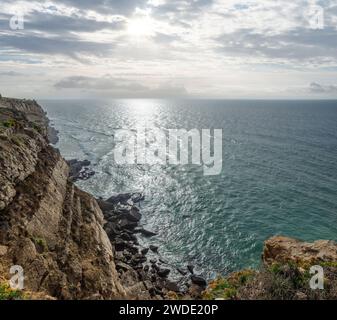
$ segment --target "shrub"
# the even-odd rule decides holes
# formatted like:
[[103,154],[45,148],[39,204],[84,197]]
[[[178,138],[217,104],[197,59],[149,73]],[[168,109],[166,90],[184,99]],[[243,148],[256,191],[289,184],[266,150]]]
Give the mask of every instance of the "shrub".
[[33,240],[38,251],[39,252],[41,253],[46,251],[48,250],[48,246],[46,240],[41,238],[34,238]]
[[7,120],[2,123],[4,127],[9,128],[11,128],[15,126],[16,124],[16,120],[12,119],[9,119]]
[[0,300],[17,300],[24,299],[24,295],[22,291],[18,290],[15,290],[11,289],[9,285],[4,283],[1,283],[0,286]]

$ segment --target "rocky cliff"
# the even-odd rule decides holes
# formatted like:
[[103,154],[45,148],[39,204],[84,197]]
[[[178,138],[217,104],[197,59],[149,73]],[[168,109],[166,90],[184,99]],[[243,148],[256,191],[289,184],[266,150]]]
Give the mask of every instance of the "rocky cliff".
[[60,299],[75,299],[98,298],[111,299],[124,297],[128,294],[121,284],[115,267],[113,249],[106,233],[103,229],[103,214],[96,201],[92,196],[80,190],[68,179],[69,167],[56,149],[49,145],[48,133],[54,133],[48,127],[49,122],[43,109],[34,101],[0,98],[0,105],[0,261],[2,276],[8,278],[10,265],[19,265],[23,267],[25,279],[25,290],[42,293]]

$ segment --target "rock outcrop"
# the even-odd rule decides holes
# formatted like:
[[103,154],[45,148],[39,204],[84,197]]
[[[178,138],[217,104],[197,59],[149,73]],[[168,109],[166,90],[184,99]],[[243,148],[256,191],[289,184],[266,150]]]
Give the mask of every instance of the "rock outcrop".
[[25,117],[28,122],[36,129],[42,131],[41,133],[48,139],[50,143],[55,144],[58,142],[58,131],[50,125],[50,121],[47,116],[46,112],[39,106],[35,100],[17,99],[1,97],[0,100],[0,108],[9,109],[13,111],[17,111],[17,114],[21,113],[20,114]]
[[313,265],[325,262],[337,262],[337,243],[333,241],[321,240],[312,243],[302,242],[302,241],[286,237],[277,236],[267,240],[264,245],[263,260],[264,264],[268,266],[274,263],[284,264],[289,263]]
[[[264,249],[262,257],[263,264],[259,270],[245,270],[231,274],[225,278],[221,277],[211,282],[202,294],[203,298],[208,299],[277,300],[308,300],[337,299],[337,244],[333,241],[318,240],[312,243],[308,243],[298,240],[281,236],[276,236],[265,241]],[[318,265],[323,272],[324,282],[323,289],[311,287],[312,278],[315,273],[311,269],[312,267],[317,268]]]
[[34,101],[0,98],[0,258],[1,270],[9,270],[10,265],[19,265],[23,267],[25,279],[25,290],[37,292],[44,292],[48,295],[60,299],[105,299],[124,298],[128,294],[121,284],[115,266],[113,248],[106,233],[103,229],[103,214],[96,201],[92,196],[78,189],[69,179],[69,167],[56,149],[49,145],[48,132],[49,121],[41,107]]

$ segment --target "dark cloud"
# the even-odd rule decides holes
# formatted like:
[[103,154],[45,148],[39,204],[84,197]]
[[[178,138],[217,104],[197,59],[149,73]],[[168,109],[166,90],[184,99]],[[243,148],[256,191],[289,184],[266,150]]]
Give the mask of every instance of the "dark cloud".
[[21,76],[25,74],[19,72],[13,71],[0,71],[0,76],[5,76],[12,77]]
[[137,7],[141,8],[145,6],[148,1],[146,0],[94,0],[96,1],[88,0],[58,0],[57,3],[62,3],[69,6],[84,10],[91,10],[102,13],[107,13],[121,15],[128,15],[132,14]]
[[117,78],[113,78],[108,76],[101,78],[88,77],[80,76],[71,76],[73,77],[68,77],[62,80],[55,84],[55,87],[59,89],[84,89],[99,90],[103,90],[116,91],[114,90],[139,91],[146,90],[147,88],[137,83],[131,82],[124,79]]
[[327,28],[320,30],[304,29],[300,28],[283,34],[269,35],[255,32],[250,29],[240,29],[232,33],[225,34],[215,40],[220,44],[217,50],[222,52],[227,55],[244,56],[256,57],[283,58],[293,60],[297,60],[315,58],[330,58],[337,59],[337,31],[333,28]]
[[98,94],[102,93],[107,96],[123,98],[124,97],[149,98],[149,97],[154,98],[180,97],[189,95],[184,87],[166,85],[160,86],[156,88],[150,88],[132,80],[121,78],[115,78],[110,76],[106,76],[101,78],[96,77],[76,76],[72,76],[63,79],[55,84],[54,87],[58,89],[72,89],[94,93]]
[[99,21],[92,19],[82,17],[78,15],[74,14],[70,16],[65,16],[57,14],[46,13],[42,12],[34,11],[25,17],[25,29],[36,31],[34,30],[61,34],[59,33],[82,32],[93,32],[102,30],[106,29],[111,30],[118,30],[124,28],[126,24],[122,21],[111,22]]
[[189,14],[193,14],[200,11],[206,7],[212,5],[214,1],[215,0],[191,0],[187,1],[175,0],[169,0],[171,1],[166,1],[164,4],[157,6],[153,9],[155,13],[163,14],[172,13],[177,13],[183,15]]
[[45,37],[35,33],[25,34],[27,33],[15,33],[11,34],[5,34],[0,36],[0,48],[3,50],[10,50],[15,49],[20,51],[39,54],[56,55],[64,55],[81,61],[81,55],[102,56],[109,54],[112,49],[112,45],[107,43],[100,43],[88,41],[84,41],[75,36],[65,36]]
[[125,27],[125,22],[121,20],[114,22],[99,21],[92,19],[82,17],[74,14],[70,16],[66,16],[55,13],[56,14],[34,11],[25,16],[24,30],[16,31],[10,30],[9,25],[10,15],[0,14],[0,26],[3,31],[0,35],[0,52],[6,50],[16,50],[24,52],[53,55],[64,55],[79,60],[83,59],[82,55],[104,56],[111,53],[112,43],[100,43],[93,41],[86,41],[73,33],[77,33],[86,32],[90,33],[102,30],[116,31]]
[[182,26],[186,28],[191,28],[190,21],[191,20],[197,17],[197,16],[201,11],[206,9],[214,3],[214,0],[191,0],[187,1],[175,0],[169,0],[163,4],[152,8],[153,15],[165,20],[169,21],[171,25],[177,25]]
[[309,91],[310,93],[319,94],[336,94],[337,92],[337,86],[333,85],[322,85],[316,82],[312,82],[309,87]]

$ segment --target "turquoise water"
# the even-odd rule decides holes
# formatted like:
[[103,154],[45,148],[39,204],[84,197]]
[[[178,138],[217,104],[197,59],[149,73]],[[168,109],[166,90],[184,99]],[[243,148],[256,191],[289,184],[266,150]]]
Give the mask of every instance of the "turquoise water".
[[[263,241],[273,235],[280,234],[310,241],[320,239],[337,239],[337,101],[222,101],[202,100],[198,101],[134,100],[114,100],[110,101],[40,101],[60,133],[60,141],[57,146],[66,158],[90,159],[97,173],[91,180],[78,183],[81,187],[97,196],[107,197],[116,192],[144,191],[147,199],[142,203],[143,223],[147,228],[158,232],[158,236],[149,240],[141,239],[145,243],[159,244],[163,257],[179,267],[191,262],[205,275],[211,277],[216,273],[225,273],[245,267],[255,267],[259,265]],[[193,166],[184,167],[170,166],[161,167],[127,166],[118,166],[113,162],[114,131],[119,128],[132,129],[138,127],[154,127],[170,129],[223,128],[223,169],[220,176],[204,176],[201,167]]]

